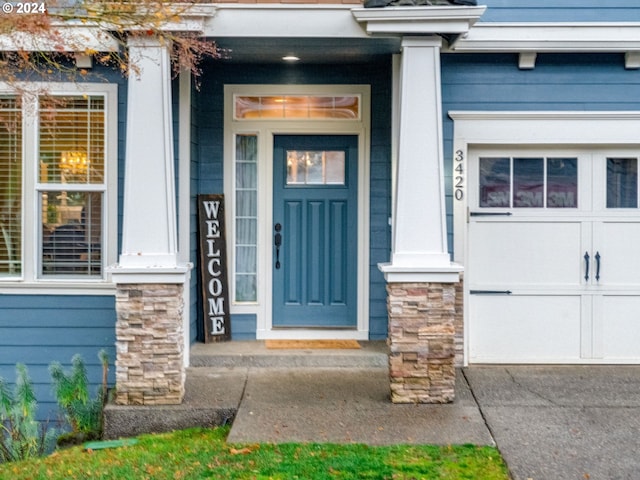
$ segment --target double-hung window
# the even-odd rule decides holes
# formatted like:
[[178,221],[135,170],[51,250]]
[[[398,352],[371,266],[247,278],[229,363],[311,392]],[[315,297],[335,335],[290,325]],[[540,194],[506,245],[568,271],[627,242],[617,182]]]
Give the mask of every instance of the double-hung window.
[[115,261],[115,188],[117,171],[116,138],[116,87],[111,85],[65,85],[63,90],[54,84],[44,86],[42,94],[0,95],[0,264],[0,283],[19,282],[27,283],[42,282],[64,283],[105,280],[105,266]]

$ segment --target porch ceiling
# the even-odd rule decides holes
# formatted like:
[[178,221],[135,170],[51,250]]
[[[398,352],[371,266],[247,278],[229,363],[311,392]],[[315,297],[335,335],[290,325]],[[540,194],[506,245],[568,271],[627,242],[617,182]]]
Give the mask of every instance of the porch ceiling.
[[213,38],[221,49],[229,49],[229,58],[222,61],[236,63],[283,63],[282,56],[293,55],[299,57],[300,61],[295,63],[316,64],[335,64],[364,63],[372,61],[381,56],[399,53],[401,39],[396,37],[374,38],[258,38],[253,37],[249,38],[226,37],[222,38]]

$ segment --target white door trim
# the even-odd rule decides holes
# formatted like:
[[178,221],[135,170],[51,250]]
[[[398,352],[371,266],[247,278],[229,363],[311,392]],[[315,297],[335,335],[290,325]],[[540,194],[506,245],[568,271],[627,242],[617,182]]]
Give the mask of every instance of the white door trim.
[[[231,314],[256,314],[256,339],[350,339],[365,340],[369,338],[369,260],[370,148],[370,87],[366,85],[225,85],[224,184],[229,229],[227,240],[231,268],[229,272]],[[354,135],[358,137],[358,208],[357,329],[274,329],[272,319],[272,273],[273,251],[272,245],[273,205],[273,145],[275,135],[306,134]],[[234,194],[234,136],[243,133],[258,134],[258,297],[256,302],[240,303],[234,301],[235,295],[234,273],[235,269],[234,228],[235,207],[233,202]],[[253,95],[296,94],[337,94],[357,93],[361,95],[361,117],[359,121],[273,120],[234,121],[232,113],[234,94]]]

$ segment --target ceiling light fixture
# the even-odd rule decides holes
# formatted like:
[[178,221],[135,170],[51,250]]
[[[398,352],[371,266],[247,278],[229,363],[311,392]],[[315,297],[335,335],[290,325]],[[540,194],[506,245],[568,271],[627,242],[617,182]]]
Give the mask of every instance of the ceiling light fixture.
[[289,62],[295,62],[300,60],[300,58],[294,55],[287,55],[282,57],[282,60]]

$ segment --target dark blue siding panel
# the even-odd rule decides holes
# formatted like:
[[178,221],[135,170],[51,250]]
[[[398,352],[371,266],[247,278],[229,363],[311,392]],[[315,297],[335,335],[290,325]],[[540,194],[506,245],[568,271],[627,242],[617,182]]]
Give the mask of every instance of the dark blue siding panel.
[[[343,65],[333,68],[329,65],[303,65],[297,66],[225,64],[221,62],[213,62],[205,66],[198,103],[198,182],[197,193],[223,193],[223,88],[225,84],[370,84],[372,93],[371,158],[371,197],[370,300],[370,329],[372,338],[385,338],[387,329],[386,307],[380,308],[381,303],[386,303],[386,292],[384,279],[376,263],[389,260],[390,244],[390,228],[388,223],[391,201],[390,167],[391,137],[391,59],[387,58],[368,64],[353,64],[347,68]],[[234,339],[245,337],[244,328],[252,328],[255,339],[255,325],[246,323],[247,319],[239,320],[234,316],[232,322],[232,335]],[[192,290],[193,295],[198,295],[198,288]]]
[[605,22],[624,21],[635,22],[640,21],[640,4],[635,0],[535,0],[483,0],[478,3],[488,7],[481,20],[485,22]]
[[231,316],[231,320],[232,336],[233,340],[255,340],[256,336],[257,320],[256,315],[250,314],[236,314]]
[[113,365],[115,358],[115,300],[114,296],[2,295],[0,299],[0,376],[12,384],[15,379],[15,364],[20,363],[26,364],[38,395],[39,409],[39,417],[44,420],[56,407],[51,391],[48,365],[56,360],[68,368],[72,357],[76,354],[80,354],[86,363],[92,392],[96,390],[102,378],[102,371],[98,356],[99,350],[106,349],[110,359],[110,384],[114,384]]

